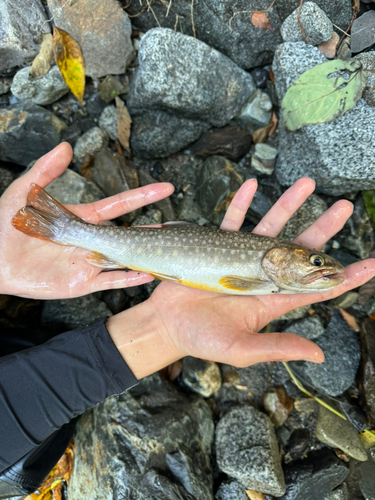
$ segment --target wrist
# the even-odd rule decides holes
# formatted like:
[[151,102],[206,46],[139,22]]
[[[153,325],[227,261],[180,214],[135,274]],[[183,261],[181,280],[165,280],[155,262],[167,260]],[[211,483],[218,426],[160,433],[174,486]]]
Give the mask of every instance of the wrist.
[[166,331],[159,321],[157,312],[153,308],[151,301],[148,300],[123,312],[109,318],[105,324],[113,342],[137,380],[158,371],[181,358],[183,355],[176,347]]

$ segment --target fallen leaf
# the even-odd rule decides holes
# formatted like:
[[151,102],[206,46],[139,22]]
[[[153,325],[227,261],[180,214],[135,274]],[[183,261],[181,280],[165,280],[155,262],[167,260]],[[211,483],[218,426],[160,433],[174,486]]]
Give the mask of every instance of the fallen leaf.
[[281,104],[285,128],[293,132],[305,125],[328,122],[352,109],[360,98],[366,85],[366,76],[363,70],[360,61],[356,60],[345,61],[341,60],[334,60],[316,66],[302,74],[293,84],[286,93]]
[[337,46],[339,42],[340,38],[338,34],[335,32],[333,32],[331,39],[318,45],[317,47],[319,50],[325,57],[329,59],[333,59],[335,57],[336,53]]
[[350,314],[346,311],[340,307],[338,307],[338,309],[340,312],[343,318],[346,322],[349,327],[353,330],[357,332],[360,330],[359,326],[354,316]]
[[42,77],[47,74],[51,67],[52,60],[53,56],[53,36],[49,33],[42,33],[42,40],[38,55],[33,60],[29,74],[30,77],[37,79]]
[[254,12],[251,18],[251,21],[254,26],[260,29],[267,30],[274,30],[267,15],[266,16],[265,12],[260,11],[256,11],[258,12]]
[[68,33],[61,29],[53,25],[53,49],[55,61],[58,66],[67,86],[76,98],[82,103],[85,87],[85,70],[84,59],[79,45]]
[[246,494],[250,500],[265,500],[265,499],[264,495],[260,492],[258,492],[254,490],[245,490]]
[[132,121],[129,113],[123,101],[117,96],[115,100],[116,104],[118,123],[118,137],[119,141],[124,148],[130,153],[130,146],[129,141],[131,129],[131,125]]
[[360,437],[362,440],[366,450],[367,449],[368,449],[374,446],[375,446],[375,432],[372,430],[368,430],[361,433],[359,433]]
[[269,133],[269,137],[273,136],[273,135],[276,131],[278,124],[278,119],[275,111],[273,111],[272,114],[271,118],[270,123],[272,123],[272,127]]
[[269,124],[265,126],[254,131],[252,138],[254,144],[263,143],[266,141],[272,128],[273,128],[273,124],[269,122]]

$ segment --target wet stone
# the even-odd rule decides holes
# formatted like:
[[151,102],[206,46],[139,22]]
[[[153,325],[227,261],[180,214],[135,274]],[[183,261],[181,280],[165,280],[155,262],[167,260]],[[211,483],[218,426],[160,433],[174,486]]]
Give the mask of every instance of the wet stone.
[[324,326],[321,320],[317,314],[315,314],[295,322],[287,326],[284,330],[285,332],[294,333],[298,335],[307,339],[312,340],[319,338],[323,334],[325,330]]
[[22,102],[0,110],[0,160],[16,163],[23,166],[27,166],[30,162],[34,161],[45,154],[58,145],[61,140],[61,134],[66,126],[64,122],[59,119],[51,112],[39,106],[32,103]]
[[325,500],[350,500],[348,494],[348,489],[345,483],[344,483],[338,487],[330,493],[323,499]]
[[268,417],[251,406],[245,406],[232,409],[220,420],[216,428],[216,443],[217,461],[220,469],[231,477],[236,478],[248,489],[252,489],[273,495],[280,496],[285,492],[285,488],[283,472],[281,467],[278,446],[272,423]]
[[265,393],[263,397],[263,405],[266,412],[275,426],[281,426],[287,419],[293,408],[293,400],[285,391],[284,387],[275,387],[277,388],[272,388]]
[[217,492],[215,496],[215,500],[250,500],[246,493],[246,488],[239,481],[233,480],[227,480],[222,483],[219,487]]
[[236,126],[230,126],[219,129],[211,129],[201,135],[198,141],[191,146],[190,149],[191,154],[204,158],[215,155],[223,156],[231,160],[236,162],[246,155],[250,149],[252,142],[252,135],[248,132]]
[[29,101],[42,106],[50,104],[56,101],[69,92],[69,90],[57,66],[53,66],[48,73],[41,78],[36,79],[29,76],[29,74],[31,67],[24,68],[17,72],[13,80],[11,91],[13,95],[22,100]]
[[291,462],[295,460],[300,460],[304,458],[306,454],[309,450],[310,444],[310,433],[308,429],[304,428],[299,428],[294,430],[291,434],[287,444],[284,449],[285,453],[284,457],[284,461],[286,464]]
[[251,204],[246,214],[246,218],[253,223],[256,224],[264,217],[271,207],[271,203],[268,197],[264,195],[261,191],[257,190],[254,196]]
[[[332,37],[333,28],[332,23],[323,10],[317,6],[314,2],[304,2],[301,9],[299,7],[291,14],[285,20],[281,28],[281,34],[284,42],[302,42],[307,40],[310,45],[319,45],[320,43],[328,41]],[[300,23],[302,24],[304,32],[304,37],[301,28]],[[297,19],[300,12],[300,20]]]
[[107,290],[103,291],[101,300],[107,305],[113,314],[117,314],[125,309],[127,302],[127,297],[122,289],[116,289],[114,290]]
[[293,370],[316,389],[324,394],[331,396],[338,396],[348,389],[354,381],[359,364],[360,356],[360,350],[356,332],[350,329],[338,311],[333,311],[330,323],[324,332],[315,341],[318,346],[322,349],[325,355],[325,361],[321,364],[316,364],[303,361],[290,363]]
[[95,183],[85,178],[68,168],[66,171],[46,187],[46,191],[54,198],[61,203],[68,204],[73,204],[90,203],[102,199],[106,196]]
[[249,99],[243,106],[240,112],[236,118],[239,122],[244,123],[252,123],[257,126],[264,126],[268,124],[271,118],[273,105],[271,100],[267,93],[263,92],[258,89]]
[[117,110],[115,106],[111,105],[104,108],[100,116],[99,121],[99,127],[105,131],[108,134],[109,138],[115,141],[117,140],[118,134],[117,130],[118,124]]
[[138,215],[133,221],[131,225],[134,226],[150,225],[155,224],[161,224],[162,222],[162,213],[160,210],[156,209],[148,209],[145,213],[145,214]]
[[108,144],[108,136],[106,132],[102,130],[98,127],[94,127],[89,130],[79,138],[74,147],[74,156],[79,162],[83,163],[89,160],[89,155],[93,156],[97,153]]
[[369,427],[367,416],[358,404],[356,399],[352,398],[351,399],[349,395],[345,395],[335,400],[338,403],[339,409],[345,415],[347,419],[351,424],[357,432],[362,432]]
[[204,397],[209,397],[219,390],[221,386],[221,375],[220,370],[217,364],[213,362],[187,356],[183,360],[182,379],[185,385],[191,389],[194,392]]
[[111,397],[85,414],[78,423],[75,441],[75,454],[74,467],[68,490],[69,499],[76,500],[91,498],[110,500],[114,498],[130,498],[137,500],[148,498],[158,500],[213,500],[212,472],[210,468],[210,456],[214,427],[209,407],[203,399],[197,396],[188,397],[178,391],[173,384],[162,379],[156,374],[140,381],[137,386],[117,397]]
[[359,481],[359,486],[365,500],[375,500],[375,464],[371,461],[369,461],[360,465],[359,464],[359,469],[361,477]]
[[360,379],[360,385],[361,397],[367,411],[373,423],[375,420],[375,321],[368,318],[361,323],[360,334],[361,348],[362,354],[361,358]]
[[280,499],[285,500],[321,500],[335,488],[343,482],[349,473],[347,466],[329,449],[322,449],[322,450],[310,453],[306,459],[293,462],[285,466],[286,494]]

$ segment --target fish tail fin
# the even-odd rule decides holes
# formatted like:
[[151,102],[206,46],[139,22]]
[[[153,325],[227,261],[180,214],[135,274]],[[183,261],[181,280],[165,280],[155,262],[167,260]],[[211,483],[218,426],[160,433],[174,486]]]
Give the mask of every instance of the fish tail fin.
[[40,187],[33,183],[28,194],[27,203],[29,205],[21,209],[12,219],[12,225],[20,231],[28,235],[44,240],[50,241],[62,245],[71,245],[73,244],[68,237],[69,235],[69,228],[72,222],[81,220],[55,200],[45,191]]

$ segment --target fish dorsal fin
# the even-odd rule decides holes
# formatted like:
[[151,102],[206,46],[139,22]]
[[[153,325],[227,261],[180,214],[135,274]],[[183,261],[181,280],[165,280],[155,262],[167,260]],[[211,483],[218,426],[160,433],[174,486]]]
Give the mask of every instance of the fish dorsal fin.
[[225,276],[219,280],[219,284],[228,289],[236,291],[247,291],[260,289],[267,282],[263,280],[234,276]]
[[107,268],[126,268],[126,266],[124,266],[115,261],[114,261],[98,252],[93,252],[89,253],[86,257],[86,261],[91,264],[98,267]]

